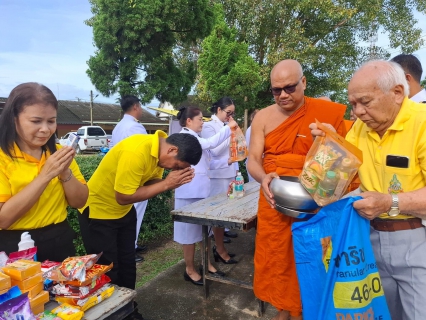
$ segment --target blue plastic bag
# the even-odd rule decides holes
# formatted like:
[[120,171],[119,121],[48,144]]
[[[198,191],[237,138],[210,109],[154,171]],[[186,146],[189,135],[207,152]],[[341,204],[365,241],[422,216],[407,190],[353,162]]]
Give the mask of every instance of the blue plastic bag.
[[295,259],[297,272],[301,293],[304,320],[371,320],[391,320],[369,236],[370,232],[370,226],[369,221],[358,215],[351,204],[361,197],[352,197],[330,204],[319,211],[314,217],[307,221],[293,223],[292,229]]

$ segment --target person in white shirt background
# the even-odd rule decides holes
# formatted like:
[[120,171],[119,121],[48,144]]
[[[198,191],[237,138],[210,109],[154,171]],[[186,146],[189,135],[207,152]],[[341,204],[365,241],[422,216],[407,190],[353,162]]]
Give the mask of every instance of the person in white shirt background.
[[409,93],[408,97],[412,100],[419,103],[426,103],[426,90],[420,84],[423,71],[421,64],[418,58],[411,54],[399,54],[390,60],[397,63],[403,68],[405,75],[406,79],[409,85]]
[[[254,117],[259,110],[260,109],[255,109],[251,114],[249,119],[250,121],[250,125],[247,129],[245,134],[246,144],[248,148],[250,144],[251,132],[251,124],[254,118]],[[250,174],[247,169],[248,180],[249,180],[248,182],[256,181]],[[246,158],[245,162],[247,165],[248,158],[247,156],[247,160]]]
[[[223,97],[213,104],[210,110],[213,114],[210,121],[205,123],[202,128],[201,137],[206,139],[211,137],[218,133],[222,128],[231,118],[235,113],[235,106],[233,100],[228,97]],[[210,175],[211,187],[209,197],[217,195],[217,194],[227,192],[229,185],[235,178],[237,169],[239,171],[238,163],[236,162],[221,169],[210,170]],[[225,230],[223,228],[213,227],[213,232],[215,240],[215,245],[213,248],[213,253],[215,257],[215,261],[221,261],[226,264],[231,264],[238,263],[228,253],[224,245]],[[216,148],[210,150],[212,155],[212,160],[228,160],[229,156],[229,149],[230,139],[228,138]],[[233,232],[227,231],[227,237],[237,237],[237,233]]]
[[[222,158],[213,160],[209,149],[217,147],[223,142],[230,137],[231,132],[231,128],[236,127],[237,123],[231,119],[226,126],[222,126],[218,133],[207,139],[204,139],[198,136],[203,127],[203,115],[201,110],[196,107],[180,107],[177,117],[182,128],[180,132],[192,135],[197,138],[200,143],[203,150],[201,159],[197,165],[193,166],[195,175],[192,181],[175,189],[175,209],[182,207],[208,197],[210,194],[210,185],[209,170],[224,168],[230,165],[228,158]],[[184,258],[186,265],[186,269],[184,273],[184,279],[191,282],[196,285],[203,285],[203,281],[202,277],[197,271],[194,266],[195,244],[199,242],[201,247],[202,233],[202,225],[174,221],[174,241],[183,245]],[[208,273],[218,276],[225,276],[225,273],[216,269],[208,260]],[[200,274],[202,270],[200,267]]]
[[[126,95],[119,101],[124,114],[122,120],[117,124],[113,130],[110,144],[110,148],[117,144],[122,140],[134,134],[147,134],[147,132],[143,125],[139,121],[142,116],[143,110],[141,106],[140,101],[136,96]],[[144,260],[144,258],[136,253],[146,253],[147,249],[145,245],[141,246],[138,245],[138,237],[148,202],[147,200],[133,204],[137,213],[136,237],[135,246],[136,254],[135,255],[135,262],[140,262]]]

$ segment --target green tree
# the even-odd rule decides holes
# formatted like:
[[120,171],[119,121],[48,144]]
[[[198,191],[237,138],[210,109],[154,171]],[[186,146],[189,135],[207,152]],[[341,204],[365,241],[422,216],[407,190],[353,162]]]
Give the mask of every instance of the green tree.
[[352,73],[362,62],[372,58],[389,58],[389,53],[383,48],[369,45],[368,41],[378,32],[388,34],[391,48],[400,48],[404,52],[410,53],[420,48],[423,44],[421,32],[413,15],[414,9],[426,14],[426,2],[422,0],[343,0],[339,1],[329,0],[314,1],[307,0],[217,0],[214,1],[223,5],[226,20],[229,26],[236,29],[238,40],[247,43],[250,54],[261,68],[261,74],[264,84],[258,95],[259,106],[264,106],[265,101],[271,98],[267,94],[270,68],[280,60],[289,58],[296,59],[301,63],[308,81],[307,94],[312,96],[327,95],[338,101],[346,102],[345,88]]
[[426,79],[425,79],[420,82],[422,83],[420,83],[423,88],[426,88]]
[[198,99],[204,103],[210,104],[223,96],[228,96],[232,97],[238,107],[242,106],[244,108],[237,108],[237,115],[241,115],[244,109],[254,109],[256,105],[256,96],[261,87],[262,81],[260,74],[260,67],[248,53],[248,45],[243,42],[238,42],[237,28],[229,28],[224,19],[223,10],[221,6],[216,6],[216,24],[211,34],[203,40],[198,61],[198,74],[196,90],[198,95]]
[[196,74],[196,67],[194,54],[188,48],[211,32],[214,21],[213,9],[208,0],[90,0],[93,16],[85,23],[93,28],[93,34],[94,44],[98,51],[87,62],[89,67],[87,73],[96,89],[104,95],[109,96],[115,93],[138,95],[145,104],[155,97],[161,101],[179,102],[185,99],[194,82]]

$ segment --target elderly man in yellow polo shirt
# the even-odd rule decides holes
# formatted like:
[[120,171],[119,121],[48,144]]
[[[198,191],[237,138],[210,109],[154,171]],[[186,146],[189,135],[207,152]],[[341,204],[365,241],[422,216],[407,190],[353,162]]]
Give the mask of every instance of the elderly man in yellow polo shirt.
[[[367,62],[353,75],[348,87],[348,98],[358,119],[348,133],[346,139],[363,151],[363,163],[359,171],[363,199],[354,202],[354,207],[360,215],[371,221],[371,231],[370,236],[389,309],[393,319],[402,320],[426,319],[426,232],[421,220],[426,218],[426,110],[423,105],[408,99],[409,88],[402,68],[393,62],[379,60]],[[323,134],[311,123],[312,135]]]
[[[202,154],[201,146],[195,137],[185,134],[174,134],[168,137],[163,131],[157,131],[152,135],[137,134],[124,139],[113,147],[105,156],[89,181],[89,198],[85,206],[82,210],[83,214],[89,214],[90,221],[89,228],[89,252],[94,253],[104,252],[98,263],[108,265],[114,263],[113,269],[108,273],[113,283],[128,288],[134,289],[136,276],[135,253],[136,211],[133,204],[153,197],[162,192],[176,188],[192,180],[194,173],[190,166],[198,163]],[[163,181],[162,177],[164,169],[173,169]]]

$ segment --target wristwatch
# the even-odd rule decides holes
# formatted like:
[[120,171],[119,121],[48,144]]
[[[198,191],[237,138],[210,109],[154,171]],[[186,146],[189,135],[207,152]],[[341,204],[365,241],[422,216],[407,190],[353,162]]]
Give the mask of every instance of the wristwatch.
[[388,215],[392,217],[398,216],[400,213],[399,206],[399,202],[398,195],[396,194],[391,194],[392,198],[392,204],[390,210],[388,211]]

